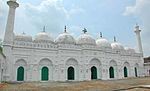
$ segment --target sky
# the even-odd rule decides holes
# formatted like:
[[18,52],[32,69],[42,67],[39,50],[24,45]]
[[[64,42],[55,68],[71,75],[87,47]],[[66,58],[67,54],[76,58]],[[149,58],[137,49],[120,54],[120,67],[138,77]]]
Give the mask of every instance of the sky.
[[[113,37],[116,36],[117,42],[121,43],[124,47],[128,47],[133,48],[137,51],[138,51],[136,37],[134,31],[135,24],[138,23],[139,26],[142,31],[141,34],[144,56],[150,56],[150,36],[149,38],[150,32],[150,0],[17,0],[20,6],[16,9],[15,25],[14,30],[15,34],[20,34],[24,32],[28,35],[34,36],[38,33],[42,31],[44,25],[46,28],[46,32],[47,32],[55,39],[58,35],[64,31],[64,26],[66,25],[67,26],[67,30],[70,34],[76,38],[81,34],[83,29],[86,28],[89,34],[93,36],[94,40],[95,39],[99,38],[99,32],[102,32],[104,38],[108,39],[112,44],[113,40]],[[7,0],[0,0],[0,38],[3,39],[4,35],[5,28],[7,20],[8,10],[9,8],[7,4],[6,5]]]

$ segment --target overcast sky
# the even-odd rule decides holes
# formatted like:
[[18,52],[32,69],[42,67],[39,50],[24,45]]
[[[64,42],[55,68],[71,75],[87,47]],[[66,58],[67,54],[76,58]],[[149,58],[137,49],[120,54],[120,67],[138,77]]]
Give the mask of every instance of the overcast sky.
[[[46,32],[50,33],[51,36],[55,39],[59,34],[63,32],[65,24],[67,27],[67,31],[71,34],[76,38],[82,33],[82,28],[86,28],[89,34],[91,34],[96,40],[99,36],[99,32],[102,32],[104,37],[110,41],[110,43],[113,42],[113,36],[116,36],[118,42],[125,46],[123,47],[128,47],[135,48],[137,51],[137,44],[136,37],[134,31],[133,31],[136,23],[138,23],[142,31],[141,34],[142,41],[143,45],[144,53],[145,56],[150,56],[150,36],[149,38],[150,32],[150,0],[17,0],[17,1],[20,5],[18,9],[17,7],[16,14],[14,33],[19,34],[23,32],[34,37],[37,33],[42,31],[43,26],[46,26]],[[0,0],[0,38],[2,38],[3,39],[5,27],[7,19],[8,11],[7,0]]]

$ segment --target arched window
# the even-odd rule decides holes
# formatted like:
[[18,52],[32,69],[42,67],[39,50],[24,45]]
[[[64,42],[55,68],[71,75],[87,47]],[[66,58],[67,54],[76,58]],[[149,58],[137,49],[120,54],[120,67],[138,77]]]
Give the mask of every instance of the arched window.
[[109,71],[110,78],[114,78],[114,69],[115,68],[111,67],[110,66]]
[[94,65],[92,68],[91,66],[91,79],[97,79],[97,69]]
[[21,65],[17,70],[17,81],[24,81],[24,69]]
[[137,74],[137,68],[135,66],[135,77],[139,76]]
[[49,80],[49,71],[48,67],[43,67],[41,71],[41,79],[42,81],[46,81]]
[[74,80],[74,68],[73,67],[69,67],[67,71],[68,76],[68,80]]
[[124,67],[124,77],[128,77],[128,74],[127,67]]

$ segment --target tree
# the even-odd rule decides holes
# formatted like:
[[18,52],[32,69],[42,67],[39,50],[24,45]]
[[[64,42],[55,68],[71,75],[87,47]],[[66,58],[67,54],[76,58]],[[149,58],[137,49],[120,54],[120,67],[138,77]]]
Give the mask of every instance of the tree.
[[2,39],[0,39],[0,52],[1,54],[3,50],[2,45]]

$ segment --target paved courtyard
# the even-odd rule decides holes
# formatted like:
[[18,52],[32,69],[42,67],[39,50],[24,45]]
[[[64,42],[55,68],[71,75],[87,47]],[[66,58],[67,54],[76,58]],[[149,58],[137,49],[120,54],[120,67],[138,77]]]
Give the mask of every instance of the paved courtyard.
[[97,80],[90,81],[74,82],[42,82],[34,82],[18,83],[4,83],[0,84],[0,91],[150,91],[150,77],[146,77],[142,78],[131,78],[119,80],[111,80],[107,81]]

